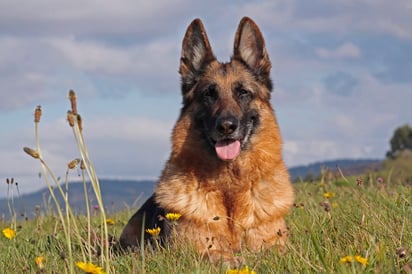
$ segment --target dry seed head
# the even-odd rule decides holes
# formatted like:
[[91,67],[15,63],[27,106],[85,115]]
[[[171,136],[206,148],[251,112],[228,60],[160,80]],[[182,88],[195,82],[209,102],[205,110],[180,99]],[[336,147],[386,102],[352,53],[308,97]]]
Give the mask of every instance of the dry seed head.
[[85,170],[86,169],[84,160],[81,160],[80,164],[80,168],[81,170]]
[[79,159],[75,159],[71,161],[68,163],[68,169],[75,169],[81,160]]
[[38,105],[35,110],[34,115],[34,121],[35,123],[39,123],[40,121],[40,120],[42,113],[41,107],[42,106]]
[[34,158],[37,159],[40,157],[38,152],[36,150],[26,147],[24,147],[23,150],[28,154]]
[[78,114],[77,107],[76,95],[74,91],[72,90],[70,90],[69,93],[69,99],[70,101],[73,114]]
[[67,119],[69,123],[70,126],[73,127],[74,127],[74,116],[73,112],[69,110],[67,113]]
[[78,113],[77,116],[77,121],[80,132],[81,132],[83,128],[82,127],[82,119],[80,115]]
[[406,248],[400,247],[398,249],[397,247],[396,254],[400,257],[398,258],[403,258],[407,256],[408,253]]

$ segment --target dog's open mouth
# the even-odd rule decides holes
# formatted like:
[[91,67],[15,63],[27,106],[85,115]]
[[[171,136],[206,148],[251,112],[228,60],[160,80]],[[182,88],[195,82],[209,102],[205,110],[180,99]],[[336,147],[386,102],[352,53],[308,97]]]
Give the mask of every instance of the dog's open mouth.
[[216,153],[219,158],[223,160],[232,160],[236,158],[240,153],[241,149],[241,144],[239,140],[231,139],[225,139],[227,140],[222,140],[215,143],[215,147]]

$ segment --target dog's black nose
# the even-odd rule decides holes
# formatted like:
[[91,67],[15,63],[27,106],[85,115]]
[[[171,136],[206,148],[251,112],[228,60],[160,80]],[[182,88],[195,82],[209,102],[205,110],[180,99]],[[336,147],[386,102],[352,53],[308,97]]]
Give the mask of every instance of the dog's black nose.
[[219,133],[227,135],[232,133],[235,132],[238,127],[238,119],[232,116],[228,116],[230,117],[221,117],[217,119],[216,124],[216,129]]

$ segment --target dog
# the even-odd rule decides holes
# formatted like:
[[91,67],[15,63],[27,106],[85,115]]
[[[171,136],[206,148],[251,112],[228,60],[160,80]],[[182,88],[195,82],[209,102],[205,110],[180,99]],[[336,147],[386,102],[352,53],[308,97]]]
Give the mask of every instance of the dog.
[[165,217],[165,213],[177,213],[181,216],[173,228],[175,235],[193,245],[200,254],[209,258],[213,262],[223,261],[235,266],[238,260],[235,254],[244,248],[256,252],[275,246],[282,247],[287,239],[287,229],[284,218],[293,204],[294,194],[287,169],[282,159],[282,141],[278,124],[270,101],[272,86],[270,75],[271,64],[260,29],[252,19],[245,17],[240,21],[234,40],[234,50],[230,62],[218,62],[213,52],[201,19],[196,19],[188,26],[182,45],[180,64],[181,88],[183,103],[180,114],[172,133],[172,144],[171,153],[157,184],[154,193],[131,218],[125,227],[120,238],[120,243],[123,248],[139,246],[142,240],[149,240],[152,236],[144,231],[148,228],[160,227],[160,238],[163,244],[170,239],[172,232],[171,226]]

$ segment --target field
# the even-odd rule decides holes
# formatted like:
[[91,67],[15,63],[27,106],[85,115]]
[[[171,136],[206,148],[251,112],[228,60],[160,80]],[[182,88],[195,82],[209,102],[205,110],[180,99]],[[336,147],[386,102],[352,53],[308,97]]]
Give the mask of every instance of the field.
[[[68,121],[73,130],[74,138],[79,150],[79,158],[68,162],[67,171],[78,168],[85,182],[90,181],[99,206],[91,209],[87,204],[87,214],[77,215],[72,213],[67,189],[68,182],[61,183],[43,160],[39,143],[38,126],[41,115],[41,107],[36,108],[35,115],[36,149],[24,148],[25,152],[40,162],[43,172],[43,179],[50,191],[50,200],[56,203],[43,212],[36,208],[31,209],[36,218],[21,220],[17,217],[13,207],[16,197],[8,196],[11,220],[0,220],[0,273],[232,273],[412,273],[412,160],[411,153],[400,154],[397,159],[385,160],[381,170],[347,178],[338,170],[322,170],[318,181],[294,183],[296,202],[287,218],[290,240],[283,252],[272,250],[255,254],[244,250],[239,255],[245,259],[246,265],[241,270],[230,269],[224,264],[212,265],[206,260],[202,260],[190,247],[176,238],[176,245],[161,247],[155,243],[151,246],[142,246],[137,252],[122,252],[116,249],[116,241],[127,221],[137,208],[127,209],[115,214],[107,214],[101,195],[98,178],[93,169],[82,134],[81,120],[76,107],[75,95],[73,91],[69,95],[73,109],[68,114]],[[56,200],[58,195],[66,202],[61,206]],[[6,179],[10,188],[15,187],[12,180]],[[89,200],[85,190],[85,201]]]
[[[295,205],[287,219],[290,230],[290,242],[287,250],[281,254],[276,251],[256,254],[249,253],[246,249],[241,255],[245,257],[249,271],[257,273],[333,273],[412,273],[412,259],[410,253],[412,242],[412,189],[411,185],[397,183],[381,177],[375,177],[371,174],[367,176],[348,178],[341,177],[330,180],[325,178],[318,182],[307,183],[303,182],[294,184],[297,196]],[[100,246],[101,216],[96,214],[91,219],[91,243],[87,244],[87,216],[74,216],[70,222],[78,225],[70,234],[72,249],[71,262],[91,262],[107,271],[104,265],[107,261],[109,271],[115,273],[225,273],[229,270],[223,265],[213,266],[202,260],[189,247],[181,248],[168,247],[155,251],[147,246],[143,252],[117,254],[110,249],[109,258],[99,254]],[[75,266],[71,268],[68,256],[67,241],[62,222],[55,212],[40,213],[34,220],[21,221],[16,224],[16,235],[10,239],[2,235],[0,257],[0,273],[63,273],[73,271],[78,274],[81,270]],[[112,216],[107,216],[108,233],[118,238],[122,228],[134,210],[127,210]],[[1,222],[0,228],[10,227],[10,222]]]

